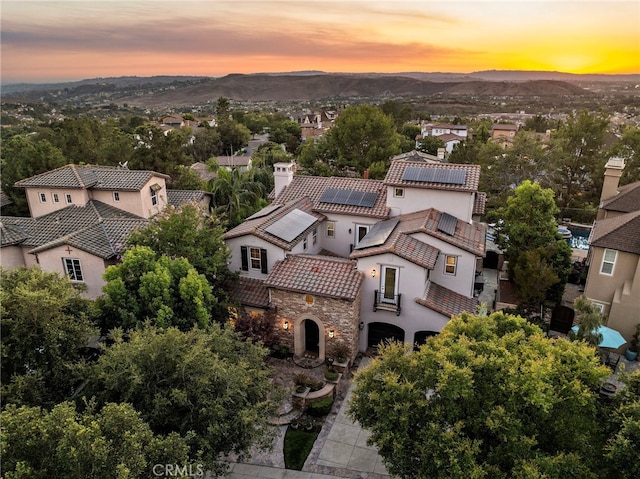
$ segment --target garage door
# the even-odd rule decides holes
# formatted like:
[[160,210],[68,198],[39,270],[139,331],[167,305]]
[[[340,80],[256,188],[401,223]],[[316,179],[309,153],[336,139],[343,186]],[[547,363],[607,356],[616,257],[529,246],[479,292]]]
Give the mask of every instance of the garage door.
[[404,342],[405,335],[404,330],[394,325],[386,323],[370,323],[368,329],[368,347],[377,347],[382,342],[386,340]]

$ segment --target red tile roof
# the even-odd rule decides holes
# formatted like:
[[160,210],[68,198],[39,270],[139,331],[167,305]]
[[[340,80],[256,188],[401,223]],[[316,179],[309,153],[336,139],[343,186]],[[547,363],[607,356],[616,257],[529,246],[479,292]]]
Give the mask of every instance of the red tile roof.
[[[432,189],[440,189],[444,190],[473,192],[477,191],[480,177],[480,165],[455,164],[449,163],[431,164],[425,165],[425,162],[401,160],[401,161],[393,161],[384,180],[384,185]],[[465,183],[462,185],[443,183],[403,180],[402,177],[407,167],[427,167],[432,169],[455,170],[461,170],[466,171],[465,179]]]
[[424,298],[415,298],[416,303],[449,317],[465,311],[471,313],[475,313],[478,302],[477,298],[470,298],[443,287],[430,281],[426,294]]
[[[313,211],[311,202],[308,198],[304,197],[294,201],[290,202],[280,207],[267,215],[253,219],[248,219],[224,234],[224,240],[247,235],[253,235],[286,250],[290,250],[306,236],[312,229],[317,227],[319,223],[327,218],[323,215]],[[265,231],[268,227],[295,209],[297,209],[315,217],[318,221],[312,225],[290,242],[286,242],[280,238]]]
[[432,269],[434,265],[439,250],[411,236],[416,233],[424,233],[456,246],[477,256],[484,256],[486,238],[485,225],[477,222],[468,223],[458,220],[456,224],[455,231],[452,236],[438,230],[438,226],[442,213],[432,208],[431,209],[410,213],[396,217],[400,221],[383,244],[353,251],[350,256],[353,259],[385,253],[393,253],[423,267]]
[[614,217],[596,221],[592,232],[590,245],[593,246],[627,252],[640,255],[640,210]]
[[483,192],[477,192],[474,199],[473,213],[471,214],[478,215],[483,215],[485,212],[487,195]]
[[354,300],[359,292],[363,277],[363,273],[357,271],[355,261],[340,258],[311,255],[288,255],[285,259],[277,262],[265,281],[265,287],[296,292],[305,293],[334,298]]
[[[313,204],[313,210],[318,212],[364,216],[378,218],[387,218],[390,209],[386,206],[386,188],[382,181],[376,180],[339,177],[324,177],[295,175],[291,183],[284,188],[275,200],[279,203],[285,203],[305,196],[309,198]],[[322,194],[329,188],[378,193],[373,207],[356,206],[325,203],[319,201]]]
[[265,308],[268,307],[270,302],[268,290],[264,284],[264,280],[245,277],[240,277],[238,281],[234,282],[231,289],[231,298],[243,305]]

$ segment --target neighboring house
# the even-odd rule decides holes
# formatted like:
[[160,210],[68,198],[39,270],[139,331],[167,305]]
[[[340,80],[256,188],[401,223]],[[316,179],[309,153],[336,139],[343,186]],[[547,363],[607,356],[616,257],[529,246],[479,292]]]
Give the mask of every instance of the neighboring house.
[[233,169],[239,169],[242,171],[247,171],[251,169],[252,165],[252,157],[243,155],[237,155],[233,156],[217,156],[216,161],[219,167],[227,169],[229,172]]
[[216,178],[216,173],[210,170],[207,164],[200,162],[196,162],[190,166],[190,169],[194,170],[203,181],[208,182]]
[[391,161],[399,160],[418,161],[423,161],[429,163],[441,163],[444,157],[435,156],[415,149],[408,152],[402,153],[392,157]]
[[423,137],[430,136],[439,136],[447,134],[453,134],[462,139],[466,139],[468,135],[468,131],[467,126],[463,125],[456,125],[440,123],[436,123],[422,122],[420,126],[421,126],[421,134]]
[[518,131],[518,126],[514,124],[501,124],[495,123],[492,127],[490,134],[491,139],[499,144],[504,148],[509,147],[513,142]]
[[332,126],[333,122],[336,117],[335,112],[320,111],[318,112],[307,112],[298,113],[290,117],[292,120],[297,122],[301,129],[301,135],[303,140],[310,138],[320,137]]
[[590,247],[588,257],[589,268],[584,295],[608,317],[608,326],[618,330],[629,342],[635,330],[635,326],[640,320],[640,181],[618,188],[618,182],[624,167],[624,161],[619,158],[611,158],[605,166],[605,178],[599,211],[590,236],[589,243]]
[[394,159],[385,180],[332,177],[295,176],[293,163],[274,164],[275,187],[271,204],[225,234],[225,240],[231,252],[230,268],[242,273],[234,297],[254,314],[269,307],[276,309],[280,340],[298,354],[310,353],[322,359],[331,352],[331,341],[342,340],[350,346],[352,355],[378,344],[382,339],[393,338],[411,343],[423,343],[427,337],[440,331],[454,313],[476,310],[476,279],[481,271],[485,242],[485,226],[472,218],[482,213],[486,197],[477,191],[480,169],[478,165],[461,165]]
[[0,217],[0,264],[6,268],[37,265],[43,270],[68,275],[73,282],[86,288],[85,295],[91,298],[99,296],[104,283],[102,276],[107,266],[117,263],[123,246],[132,230],[145,225],[149,218],[161,211],[169,204],[177,206],[188,201],[195,201],[208,208],[210,194],[197,191],[171,191],[166,189],[167,175],[154,172],[99,166],[67,165],[57,169],[19,181],[14,186],[24,188],[31,213],[30,217]]

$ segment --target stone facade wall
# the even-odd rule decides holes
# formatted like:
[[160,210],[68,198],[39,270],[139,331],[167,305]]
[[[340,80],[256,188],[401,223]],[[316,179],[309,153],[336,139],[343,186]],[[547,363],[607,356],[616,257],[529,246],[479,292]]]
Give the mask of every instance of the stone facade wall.
[[[314,319],[320,322],[324,328],[324,331],[320,330],[320,338],[321,344],[324,336],[324,345],[320,347],[321,356],[330,357],[332,353],[332,346],[338,341],[344,341],[348,346],[351,352],[350,359],[354,358],[358,350],[358,345],[360,317],[360,291],[353,301],[312,295],[312,301],[308,303],[306,294],[272,289],[271,293],[272,305],[277,307],[277,318],[276,323],[280,344],[289,346],[292,351],[296,351],[296,340],[303,341],[304,335],[296,332],[296,328],[303,329],[302,322],[306,319]],[[330,330],[334,330],[334,337],[330,339],[329,334]],[[288,330],[283,328],[285,322],[288,322]]]

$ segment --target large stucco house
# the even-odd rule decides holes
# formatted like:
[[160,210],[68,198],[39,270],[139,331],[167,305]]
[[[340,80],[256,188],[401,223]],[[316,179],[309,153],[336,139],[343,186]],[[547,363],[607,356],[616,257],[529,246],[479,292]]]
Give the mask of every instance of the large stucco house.
[[0,265],[5,268],[38,265],[42,270],[68,275],[75,284],[86,286],[85,295],[91,298],[99,296],[104,283],[102,276],[107,266],[116,263],[122,247],[131,231],[146,224],[147,220],[170,205],[178,205],[190,201],[199,202],[203,208],[208,208],[208,194],[200,191],[167,190],[166,183],[168,176],[152,171],[131,170],[112,167],[67,165],[60,168],[21,180],[14,186],[24,188],[30,212],[30,217],[0,216]]
[[230,268],[240,272],[241,278],[235,288],[235,298],[254,315],[274,307],[280,341],[299,355],[310,353],[322,359],[331,354],[332,342],[343,341],[350,347],[352,355],[375,345],[387,337],[411,343],[421,343],[429,336],[438,333],[454,314],[476,310],[477,281],[485,251],[485,226],[476,219],[483,212],[485,195],[477,191],[480,166],[394,159],[384,180],[294,175],[293,163],[274,164],[275,188],[271,204],[225,234],[225,241],[231,252]]
[[605,166],[605,176],[598,214],[589,239],[588,261],[590,265],[585,287],[585,296],[603,312],[608,319],[607,325],[621,332],[628,342],[631,338],[640,319],[640,181],[619,187],[619,182],[624,166],[624,161],[619,158],[611,158]]

